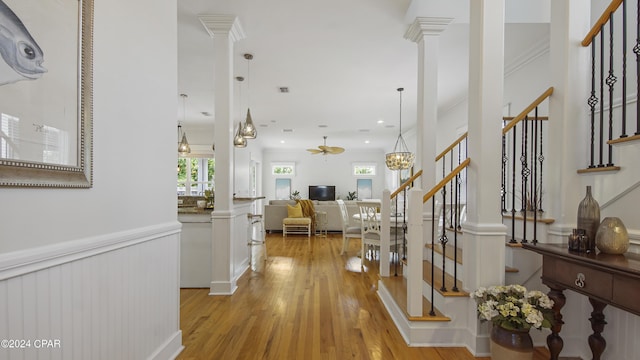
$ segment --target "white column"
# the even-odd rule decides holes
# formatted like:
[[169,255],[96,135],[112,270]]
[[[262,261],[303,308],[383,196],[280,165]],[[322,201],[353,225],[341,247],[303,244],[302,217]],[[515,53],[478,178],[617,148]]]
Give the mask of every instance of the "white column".
[[[501,123],[503,103],[504,63],[504,0],[475,0],[470,2],[469,67],[468,145],[468,153],[471,160],[467,173],[467,220],[463,225],[463,257],[464,271],[463,282],[466,289],[472,291],[479,287],[503,284],[505,277],[505,257],[506,227],[502,223],[500,207],[501,145]],[[469,330],[473,336],[468,340],[472,353],[489,353],[487,327],[481,326],[476,314],[474,301],[470,301],[468,315]]]
[[215,52],[214,61],[214,82],[215,96],[213,100],[215,109],[214,142],[216,147],[215,182],[215,209],[212,213],[212,277],[210,289],[210,295],[221,295],[232,294],[236,287],[232,261],[233,257],[233,240],[236,236],[234,228],[233,197],[233,176],[234,172],[233,131],[233,53],[234,43],[244,38],[244,33],[237,17],[233,15],[203,15],[198,18],[213,39]]
[[[418,73],[417,96],[416,161],[415,172],[422,168],[423,174],[415,186],[428,191],[436,185],[436,174],[435,157],[437,156],[436,141],[438,114],[438,70],[439,36],[454,19],[445,17],[417,17],[405,33],[404,37],[418,45]],[[432,215],[432,206],[430,200],[422,206],[423,229],[431,229]],[[431,231],[426,231],[423,236],[423,243],[431,243]]]
[[549,105],[549,127],[546,152],[553,155],[545,158],[547,172],[545,178],[546,203],[545,209],[556,221],[550,226],[549,242],[563,242],[576,223],[577,207],[585,192],[585,185],[576,171],[576,165],[586,167],[588,162],[585,140],[589,138],[588,129],[584,124],[587,118],[587,108],[586,100],[589,95],[590,85],[585,74],[590,74],[590,47],[581,47],[581,42],[590,29],[590,6],[585,6],[584,2],[577,0],[553,0],[551,6],[550,63],[554,89]]
[[416,43],[418,47],[417,124],[416,164],[423,170],[423,175],[417,186],[429,191],[435,184],[436,174],[435,176],[436,138],[438,114],[437,108],[438,104],[438,68],[439,36],[447,27],[453,19],[440,17],[417,17],[405,33],[405,38]]

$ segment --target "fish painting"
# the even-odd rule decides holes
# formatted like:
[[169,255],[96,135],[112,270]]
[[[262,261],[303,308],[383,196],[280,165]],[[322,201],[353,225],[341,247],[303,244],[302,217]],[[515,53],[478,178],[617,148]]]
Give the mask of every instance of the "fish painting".
[[3,0],[0,0],[0,55],[3,61],[0,61],[0,86],[17,82],[23,80],[34,80],[39,78],[48,70],[41,65],[44,60],[42,50],[30,34],[23,23],[11,9],[5,4]]

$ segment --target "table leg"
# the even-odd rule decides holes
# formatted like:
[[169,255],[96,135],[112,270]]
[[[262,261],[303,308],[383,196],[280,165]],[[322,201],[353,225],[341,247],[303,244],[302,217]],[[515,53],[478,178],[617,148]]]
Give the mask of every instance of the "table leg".
[[594,333],[588,337],[588,342],[593,356],[593,360],[600,360],[601,356],[605,349],[606,345],[606,340],[601,335],[607,322],[605,321],[605,317],[603,311],[607,304],[601,302],[591,298],[588,298],[593,308],[590,320],[592,329]]
[[550,351],[550,360],[559,360],[559,355],[563,347],[563,341],[559,334],[564,323],[562,319],[561,309],[565,305],[566,299],[563,293],[563,288],[552,287],[548,285],[551,289],[548,295],[554,302],[553,308],[554,314],[554,323],[551,329],[552,333],[547,338],[547,344]]

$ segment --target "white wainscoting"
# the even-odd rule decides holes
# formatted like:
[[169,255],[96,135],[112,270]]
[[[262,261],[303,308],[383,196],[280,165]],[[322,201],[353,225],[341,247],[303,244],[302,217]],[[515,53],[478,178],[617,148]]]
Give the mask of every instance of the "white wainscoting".
[[[34,249],[0,255],[0,339],[24,340],[24,349],[11,349],[0,345],[0,359],[173,359],[182,349],[179,322],[179,260],[180,224],[177,222]],[[44,343],[54,348],[43,347],[41,339],[52,340]]]

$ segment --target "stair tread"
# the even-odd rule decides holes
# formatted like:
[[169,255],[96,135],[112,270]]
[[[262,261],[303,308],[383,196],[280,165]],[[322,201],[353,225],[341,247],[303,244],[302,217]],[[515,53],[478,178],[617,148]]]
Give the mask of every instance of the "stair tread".
[[[550,218],[538,217],[537,219],[536,217],[536,222],[548,224],[554,223],[556,219]],[[506,212],[502,214],[503,218],[506,218],[510,219],[514,216],[510,213],[506,213]],[[522,220],[525,218],[521,215],[515,215],[515,219],[518,220]],[[528,216],[527,215],[526,220],[531,222],[535,220],[532,216]]]
[[510,273],[518,273],[519,271],[519,269],[513,267],[507,266],[505,266],[505,272]]
[[423,303],[422,313],[426,315],[418,317],[408,315],[407,306],[407,289],[406,278],[400,275],[398,276],[382,277],[381,280],[391,296],[409,321],[450,321],[451,319],[443,314],[441,311],[434,307],[435,315],[429,315],[431,308],[431,304],[424,296],[422,297]]
[[598,167],[581,169],[577,170],[578,175],[579,174],[592,173],[605,172],[618,171],[622,168],[618,166],[607,166],[603,167]]
[[445,273],[445,281],[446,291],[441,290],[442,286],[442,270],[434,266],[433,268],[434,274],[434,284],[431,284],[431,280],[432,268],[430,261],[426,260],[423,260],[423,277],[424,281],[428,283],[438,292],[443,296],[448,297],[468,297],[469,293],[461,290],[462,288],[462,281],[458,278],[456,282],[459,291],[453,291],[454,277],[448,273]]
[[607,144],[613,144],[627,142],[640,140],[640,135],[635,135],[633,136],[629,136],[622,138],[622,137],[615,139],[607,141]]
[[[451,260],[454,260],[454,252],[455,249],[457,256],[456,254],[457,259],[455,259],[455,260],[458,264],[462,264],[462,249],[458,247],[457,249],[452,245],[447,243],[445,247],[446,251],[446,257]],[[435,253],[442,254],[442,245],[438,243],[436,243],[433,247],[431,243],[424,245],[429,249],[434,249]]]

